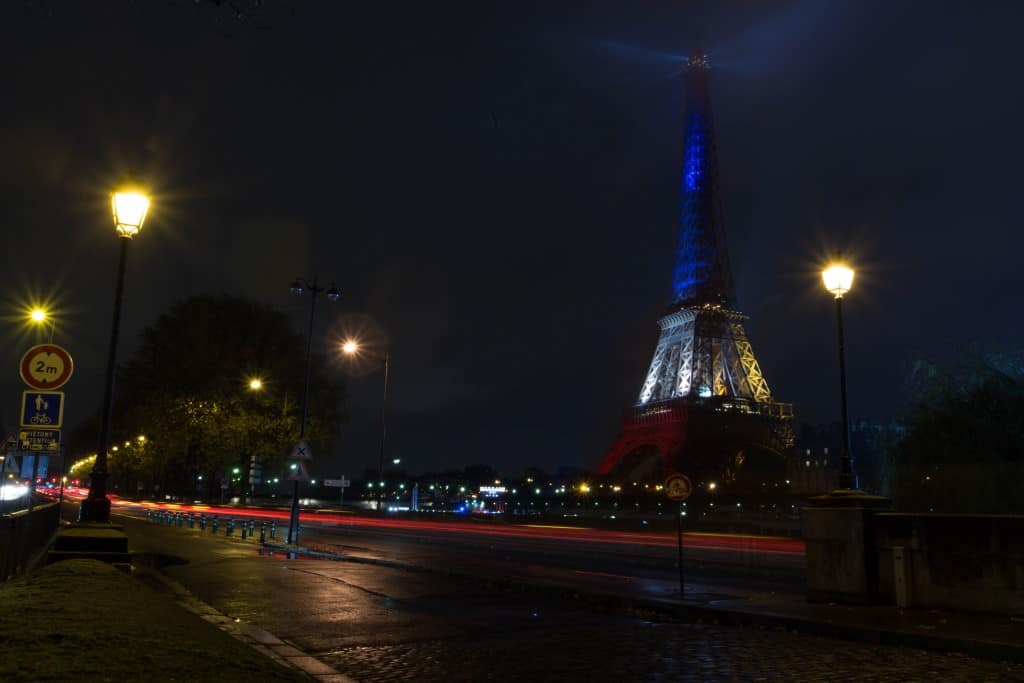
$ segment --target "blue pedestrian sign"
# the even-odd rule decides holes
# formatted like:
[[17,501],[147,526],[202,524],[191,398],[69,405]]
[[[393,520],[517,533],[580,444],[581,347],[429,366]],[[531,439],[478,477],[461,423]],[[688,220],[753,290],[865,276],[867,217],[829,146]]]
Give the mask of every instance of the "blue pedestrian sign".
[[59,429],[62,424],[64,392],[57,392],[25,391],[23,395],[21,418],[21,426],[48,429]]

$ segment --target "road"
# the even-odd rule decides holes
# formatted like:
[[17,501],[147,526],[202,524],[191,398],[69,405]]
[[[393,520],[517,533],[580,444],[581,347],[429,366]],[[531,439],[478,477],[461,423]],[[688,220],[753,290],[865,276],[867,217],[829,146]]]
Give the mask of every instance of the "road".
[[[517,524],[491,519],[444,520],[430,514],[414,519],[311,510],[303,512],[301,544],[319,550],[376,559],[389,559],[447,572],[517,579],[561,587],[627,595],[641,593],[648,597],[679,595],[677,535],[673,533],[612,531],[575,526],[525,523]],[[684,570],[689,584],[710,580],[740,590],[802,592],[804,549],[800,539],[722,534],[688,533],[684,534]],[[142,517],[148,511],[160,510],[241,519],[253,519],[260,523],[287,525],[287,510],[270,508],[242,510],[228,507],[171,505],[115,501],[118,513]],[[283,527],[277,537],[284,538]]]
[[[125,525],[133,553],[179,557],[162,571],[229,618],[260,627],[354,679],[366,683],[393,681],[590,681],[723,680],[887,681],[896,680],[992,681],[1024,679],[1024,667],[909,649],[849,642],[775,629],[695,623],[674,623],[646,614],[603,610],[577,601],[494,583],[484,576],[479,580],[364,563],[260,555],[256,544],[192,529],[148,523],[118,510],[117,521]],[[394,537],[389,547],[398,548],[407,543]],[[408,553],[421,553],[420,543]]]

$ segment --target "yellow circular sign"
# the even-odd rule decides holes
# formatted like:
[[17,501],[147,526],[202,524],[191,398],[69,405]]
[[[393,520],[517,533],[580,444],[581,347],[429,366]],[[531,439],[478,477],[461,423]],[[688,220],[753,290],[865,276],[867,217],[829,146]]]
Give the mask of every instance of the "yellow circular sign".
[[23,356],[19,365],[21,379],[30,387],[41,390],[54,390],[64,385],[70,378],[73,371],[73,361],[67,350],[54,344],[42,344],[31,347]]
[[689,497],[692,491],[692,485],[690,480],[686,475],[676,473],[669,476],[665,481],[664,485],[668,498],[675,501],[684,501]]

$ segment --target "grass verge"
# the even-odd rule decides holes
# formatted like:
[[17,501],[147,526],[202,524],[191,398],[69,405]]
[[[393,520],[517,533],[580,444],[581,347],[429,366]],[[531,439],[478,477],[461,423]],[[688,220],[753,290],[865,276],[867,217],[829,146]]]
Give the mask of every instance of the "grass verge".
[[304,674],[284,667],[176,604],[173,599],[152,589],[107,564],[93,560],[69,560],[53,564],[29,576],[0,585],[0,681],[117,681],[154,679],[164,681],[309,681]]

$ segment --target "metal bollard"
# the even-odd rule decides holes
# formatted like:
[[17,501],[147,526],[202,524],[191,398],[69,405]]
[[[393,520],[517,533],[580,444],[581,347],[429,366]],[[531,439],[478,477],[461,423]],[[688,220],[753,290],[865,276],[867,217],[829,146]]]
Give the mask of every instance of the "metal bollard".
[[219,523],[219,519],[217,516],[213,516],[212,521],[212,534],[216,534],[218,530]]
[[266,538],[266,524],[261,522],[260,527],[260,541],[261,543],[265,542]]
[[146,514],[146,520],[147,522],[151,521],[151,511],[147,509]]
[[273,541],[276,537],[276,521],[272,521],[271,523],[270,530],[270,537]]
[[249,535],[250,537],[254,536],[255,532],[255,521],[253,520],[249,520]]
[[241,524],[241,539],[243,539],[244,540],[247,536],[247,532],[248,528],[246,523],[244,519]]
[[233,535],[234,529],[236,523],[234,519],[230,519],[227,524],[226,529],[226,536],[230,536]]
[[201,532],[205,532],[206,524],[207,520],[206,519],[205,514],[201,515],[200,516],[199,521],[199,525]]
[[195,525],[195,522],[193,513],[189,512],[188,515],[188,528],[193,529]]

